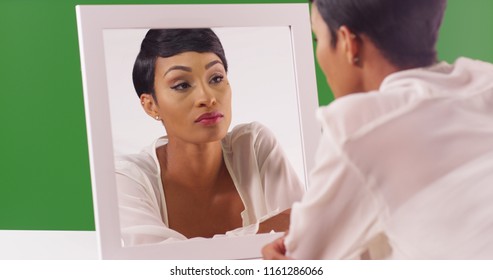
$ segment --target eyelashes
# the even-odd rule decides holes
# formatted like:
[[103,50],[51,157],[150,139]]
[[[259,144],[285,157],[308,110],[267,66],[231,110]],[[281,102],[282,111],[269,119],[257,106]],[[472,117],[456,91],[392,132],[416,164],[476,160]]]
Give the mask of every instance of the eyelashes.
[[218,74],[214,75],[210,80],[209,83],[217,84],[221,83],[224,79],[224,76],[220,74]]
[[[179,82],[179,83],[170,87],[172,90],[179,91],[185,91],[193,86],[190,83],[186,81],[182,81],[184,82]],[[209,80],[209,84],[213,85],[217,85],[222,83],[224,80],[225,76],[222,74],[214,74]]]
[[178,91],[183,91],[191,87],[191,85],[190,84],[186,82],[181,82],[183,83],[180,83],[174,86],[170,87],[172,89]]

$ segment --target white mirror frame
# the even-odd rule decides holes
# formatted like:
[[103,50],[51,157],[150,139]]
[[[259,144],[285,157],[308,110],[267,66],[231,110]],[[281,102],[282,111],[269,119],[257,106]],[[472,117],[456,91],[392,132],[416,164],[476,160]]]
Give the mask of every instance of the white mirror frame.
[[315,117],[315,111],[318,105],[309,11],[308,4],[207,4],[203,5],[114,5],[80,6],[76,7],[88,141],[89,147],[91,179],[95,212],[96,229],[99,240],[100,258],[106,259],[259,259],[262,246],[281,235],[282,233],[208,239],[195,239],[171,243],[129,247],[121,247],[116,185],[114,173],[114,157],[105,64],[103,34],[104,29],[176,28],[285,26],[290,27],[294,67],[298,97],[298,114],[300,118],[302,147],[305,171],[305,179],[312,167],[320,133],[320,127]]

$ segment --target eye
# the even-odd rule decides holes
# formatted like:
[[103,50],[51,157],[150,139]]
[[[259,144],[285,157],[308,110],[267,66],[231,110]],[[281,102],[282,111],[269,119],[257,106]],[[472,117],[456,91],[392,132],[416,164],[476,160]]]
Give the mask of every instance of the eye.
[[183,91],[191,87],[191,85],[190,84],[186,82],[181,82],[183,83],[180,83],[171,87],[171,89],[178,91]]
[[218,84],[222,82],[224,78],[224,76],[222,75],[216,74],[218,75],[215,75],[210,79],[210,83],[214,84]]

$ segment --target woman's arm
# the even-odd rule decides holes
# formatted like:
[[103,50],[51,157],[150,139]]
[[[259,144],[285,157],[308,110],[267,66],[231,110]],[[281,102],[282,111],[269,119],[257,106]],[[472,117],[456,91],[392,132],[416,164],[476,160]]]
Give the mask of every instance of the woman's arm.
[[283,211],[290,208],[294,202],[300,201],[305,192],[305,185],[300,179],[292,166],[283,149],[273,133],[266,127],[258,123],[253,123],[259,127],[254,146],[257,156],[258,166],[267,207],[270,212],[279,211]]
[[116,175],[116,182],[117,186],[121,233],[124,246],[129,246],[145,244],[151,244],[174,240],[182,240],[187,238],[181,234],[168,228],[163,221],[159,196],[148,182],[150,180],[140,173],[138,166],[132,163],[126,163],[125,168],[120,168]]
[[310,177],[310,187],[302,201],[294,204],[292,210],[290,229],[285,241],[287,256],[299,259],[358,259],[367,248],[369,241],[381,230],[380,215],[383,210],[370,189],[364,176],[335,139],[326,127],[317,152],[316,163]]
[[255,143],[255,148],[257,155],[259,170],[264,191],[267,207],[270,213],[279,212],[273,216],[261,222],[258,229],[257,233],[266,233],[272,231],[281,232],[289,230],[291,207],[295,201],[300,201],[305,191],[305,187],[292,166],[283,149],[272,132],[266,127],[260,124],[255,123],[258,127],[258,133]]
[[291,209],[288,209],[260,223],[259,226],[257,233],[268,233],[272,231],[273,230],[276,232],[283,232],[288,230],[289,229],[290,219]]

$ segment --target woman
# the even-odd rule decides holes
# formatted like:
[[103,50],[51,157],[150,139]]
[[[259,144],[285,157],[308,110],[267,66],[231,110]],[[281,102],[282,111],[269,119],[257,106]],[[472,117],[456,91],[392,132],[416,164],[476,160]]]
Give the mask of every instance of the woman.
[[143,109],[151,117],[164,125],[167,135],[158,139],[148,148],[139,154],[126,156],[117,160],[117,180],[123,241],[126,246],[197,237],[211,237],[224,234],[237,235],[286,230],[289,224],[289,207],[303,195],[304,187],[289,164],[280,146],[270,131],[259,123],[239,125],[228,132],[231,119],[231,90],[227,77],[228,66],[222,46],[218,38],[211,29],[152,29],[146,35],[134,65],[133,81]]
[[358,259],[362,258],[417,259],[491,259],[493,255],[493,134],[493,65],[460,57],[452,66],[444,62],[437,63],[435,48],[439,28],[447,0],[344,0],[316,0],[312,8],[312,28],[318,40],[316,56],[337,99],[332,104],[319,110],[318,116],[323,128],[316,165],[310,176],[310,187],[301,202],[293,205],[289,232],[286,236],[264,247],[263,256],[267,259]]

